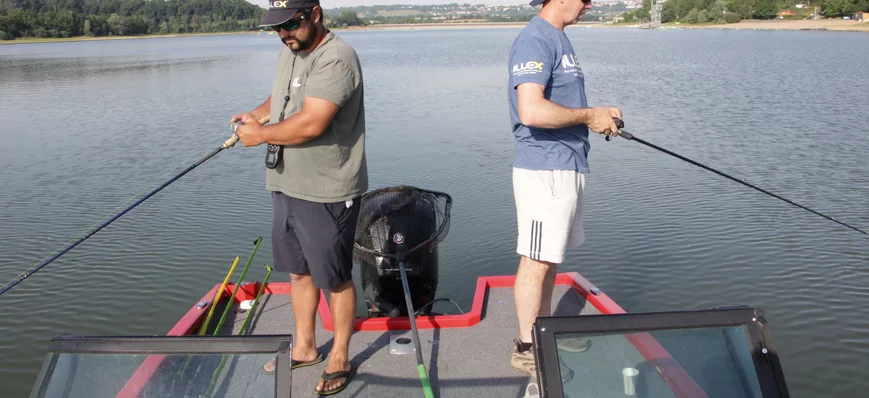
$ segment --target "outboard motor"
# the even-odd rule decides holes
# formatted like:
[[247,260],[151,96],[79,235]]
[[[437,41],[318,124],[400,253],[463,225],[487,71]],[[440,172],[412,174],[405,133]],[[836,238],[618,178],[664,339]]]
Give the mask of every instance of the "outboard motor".
[[421,314],[430,314],[431,306],[425,307],[435,299],[438,281],[438,256],[437,245],[446,235],[449,225],[449,209],[452,203],[449,195],[406,186],[398,186],[369,192],[362,197],[360,211],[355,238],[354,263],[360,269],[363,294],[369,308],[369,316],[382,316],[395,317],[408,315],[398,261],[404,261],[412,305]]

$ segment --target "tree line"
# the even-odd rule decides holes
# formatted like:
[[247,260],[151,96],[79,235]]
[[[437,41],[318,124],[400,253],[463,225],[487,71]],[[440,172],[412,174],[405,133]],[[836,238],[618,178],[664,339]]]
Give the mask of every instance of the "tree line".
[[[859,11],[869,11],[869,0],[815,0],[811,1],[789,0],[668,0],[662,4],[661,23],[675,22],[698,23],[734,23],[744,19],[773,19],[778,17],[778,12],[784,10],[793,11],[782,18],[795,19],[810,18],[815,11],[816,6],[820,6],[820,14],[826,17],[839,17],[852,15]],[[623,14],[626,22],[650,20],[651,0],[644,0],[642,8]],[[805,6],[797,9],[796,4],[802,4]]]
[[255,30],[265,10],[244,0],[0,0],[0,39],[7,40],[23,37],[64,38],[78,36],[124,36],[128,35],[242,31]]

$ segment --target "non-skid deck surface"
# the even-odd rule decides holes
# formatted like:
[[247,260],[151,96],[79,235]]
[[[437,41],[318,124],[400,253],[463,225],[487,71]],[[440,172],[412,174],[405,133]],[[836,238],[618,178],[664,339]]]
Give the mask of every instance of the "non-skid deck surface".
[[[511,341],[518,335],[512,288],[494,288],[489,290],[482,321],[471,328],[429,329],[420,331],[422,350],[435,395],[441,397],[522,397],[531,378],[510,366]],[[423,396],[418,376],[415,355],[394,355],[389,352],[390,337],[394,335],[412,336],[409,331],[379,331],[375,332],[358,332],[353,335],[350,349],[351,363],[359,369],[348,387],[341,393],[340,397],[414,397]],[[294,333],[289,295],[263,295],[258,312],[252,318],[252,334],[279,334]],[[576,292],[565,285],[556,285],[553,297],[554,315],[598,314],[597,309]],[[292,372],[293,397],[313,397],[313,389],[326,366],[324,362],[315,366],[298,369]],[[321,352],[328,353],[332,344],[332,333],[324,330],[318,316],[317,321],[317,341]],[[244,320],[241,314],[224,326],[223,333],[230,333],[229,327],[239,328]]]

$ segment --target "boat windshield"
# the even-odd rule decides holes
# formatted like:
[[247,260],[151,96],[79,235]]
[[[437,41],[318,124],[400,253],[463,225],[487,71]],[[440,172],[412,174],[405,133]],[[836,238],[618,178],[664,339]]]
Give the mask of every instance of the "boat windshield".
[[578,397],[582,396],[611,397],[637,396],[642,397],[782,397],[788,394],[762,310],[741,308],[734,309],[663,313],[600,315],[538,318],[535,327],[535,348],[538,364],[538,380],[544,397]]
[[[53,339],[42,369],[30,397],[86,397],[90,398],[143,397],[290,397],[290,369],[291,335],[259,336],[100,337],[62,336]],[[278,370],[268,375],[262,371],[263,365],[274,359]]]

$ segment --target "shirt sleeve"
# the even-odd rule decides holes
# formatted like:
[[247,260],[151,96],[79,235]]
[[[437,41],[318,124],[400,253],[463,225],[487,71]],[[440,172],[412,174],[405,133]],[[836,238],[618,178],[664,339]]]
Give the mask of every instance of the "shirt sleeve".
[[323,99],[333,103],[340,107],[344,105],[348,99],[352,96],[359,84],[358,73],[345,62],[345,61],[339,58],[329,60],[314,67],[306,78],[305,87],[306,97],[313,97]]
[[547,85],[552,73],[554,59],[553,52],[550,45],[542,39],[537,37],[528,37],[517,43],[510,60],[511,76],[513,83],[513,89],[524,83],[536,83],[545,86]]

